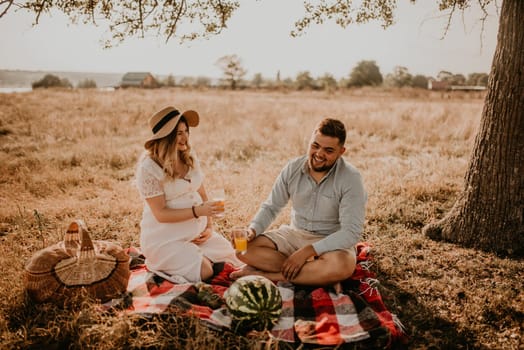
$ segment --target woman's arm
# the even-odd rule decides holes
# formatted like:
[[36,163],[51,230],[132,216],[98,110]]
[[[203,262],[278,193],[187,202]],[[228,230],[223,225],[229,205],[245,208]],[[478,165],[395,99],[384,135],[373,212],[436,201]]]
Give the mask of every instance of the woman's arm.
[[[198,237],[191,241],[194,243],[198,245],[203,243],[207,241],[211,236],[213,232],[212,220],[212,216],[208,216],[207,219],[207,223],[206,228],[202,231]],[[201,197],[204,202],[208,201],[207,193],[206,193],[204,185],[202,184],[198,190],[197,190]]]
[[[146,201],[158,222],[167,223],[179,222],[202,216],[208,216],[208,226],[209,224],[209,218],[214,214],[214,203],[206,201],[202,204],[198,206],[194,206],[193,208],[186,208],[176,209],[167,207],[166,204],[165,195],[160,195],[155,197],[147,198]],[[197,216],[195,217],[194,212]]]
[[[197,191],[200,195],[204,203],[208,201],[208,197],[203,183],[202,184]],[[208,216],[207,224],[206,228],[211,228],[212,230],[212,224],[213,224],[212,220],[212,216]]]

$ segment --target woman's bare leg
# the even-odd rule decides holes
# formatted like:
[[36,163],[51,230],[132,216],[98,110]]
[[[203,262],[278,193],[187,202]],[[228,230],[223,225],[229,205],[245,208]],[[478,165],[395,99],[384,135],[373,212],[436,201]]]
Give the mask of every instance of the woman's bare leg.
[[202,259],[201,270],[200,274],[201,276],[201,280],[206,280],[212,277],[213,275],[213,265],[211,261],[208,258],[204,257]]

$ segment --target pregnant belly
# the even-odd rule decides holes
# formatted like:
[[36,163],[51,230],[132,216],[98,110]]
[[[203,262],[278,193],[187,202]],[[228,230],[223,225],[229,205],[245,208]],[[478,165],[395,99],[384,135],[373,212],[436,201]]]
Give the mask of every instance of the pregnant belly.
[[192,219],[175,223],[160,223],[153,217],[145,218],[142,220],[141,227],[141,244],[149,245],[152,244],[160,244],[164,242],[177,240],[182,241],[189,241],[195,238],[205,229],[207,222],[207,217],[201,217],[198,219]]

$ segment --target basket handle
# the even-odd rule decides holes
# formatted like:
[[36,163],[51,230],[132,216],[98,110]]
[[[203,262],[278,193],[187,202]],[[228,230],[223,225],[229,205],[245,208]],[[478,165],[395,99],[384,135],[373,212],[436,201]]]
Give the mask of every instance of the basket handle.
[[66,249],[77,249],[80,244],[80,232],[82,225],[85,225],[82,220],[79,219],[69,224],[69,226],[64,237],[64,244]]
[[89,231],[85,222],[81,219],[75,219],[69,226],[64,239],[65,247],[69,249],[76,249],[80,245],[80,255],[91,255],[90,252],[94,252],[94,246],[89,234]]

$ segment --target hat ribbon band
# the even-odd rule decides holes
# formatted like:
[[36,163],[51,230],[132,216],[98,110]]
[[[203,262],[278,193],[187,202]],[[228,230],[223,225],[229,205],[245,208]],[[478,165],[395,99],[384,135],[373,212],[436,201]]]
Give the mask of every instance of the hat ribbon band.
[[175,111],[172,111],[165,116],[154,126],[152,130],[153,134],[155,134],[166,124],[172,119],[180,114],[181,113],[177,110],[173,110]]

